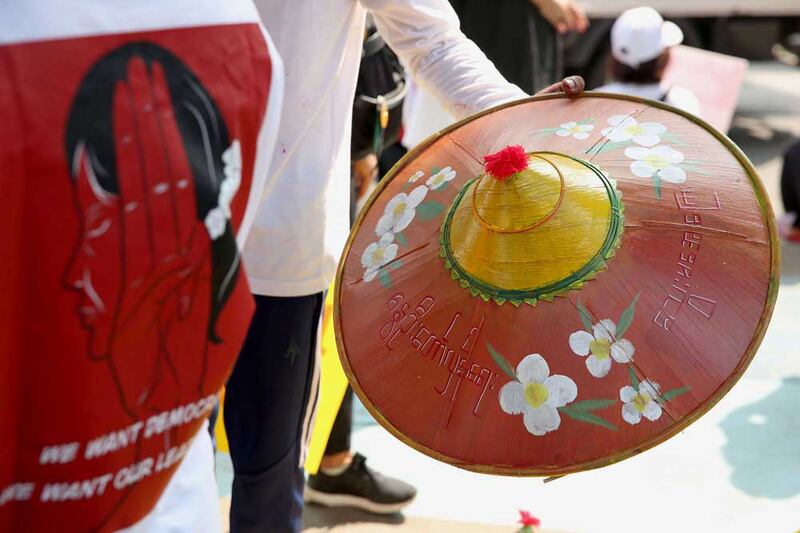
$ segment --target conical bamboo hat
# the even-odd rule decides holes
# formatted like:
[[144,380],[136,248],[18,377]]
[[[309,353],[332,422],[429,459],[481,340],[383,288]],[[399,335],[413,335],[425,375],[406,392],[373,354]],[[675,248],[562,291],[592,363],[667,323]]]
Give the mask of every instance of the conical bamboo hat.
[[430,138],[408,154],[379,185],[353,228],[337,277],[334,318],[340,355],[353,388],[376,419],[402,441],[431,456],[466,469],[512,475],[558,475],[607,465],[657,445],[698,419],[735,384],[756,352],[770,318],[777,291],[779,253],[772,211],[763,187],[750,162],[731,141],[699,119],[658,102],[590,92],[578,98],[547,96],[516,102],[467,119]]

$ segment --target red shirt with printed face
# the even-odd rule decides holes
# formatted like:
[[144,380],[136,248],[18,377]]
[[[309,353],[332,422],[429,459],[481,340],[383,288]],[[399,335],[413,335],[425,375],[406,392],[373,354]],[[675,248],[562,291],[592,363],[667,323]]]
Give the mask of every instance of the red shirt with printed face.
[[134,523],[151,510],[212,406],[231,369],[245,336],[254,307],[235,239],[251,194],[258,142],[267,109],[273,67],[268,48],[258,23],[244,23],[28,42],[0,46],[0,181],[5,197],[0,234],[0,342],[0,428],[0,530],[114,530]]

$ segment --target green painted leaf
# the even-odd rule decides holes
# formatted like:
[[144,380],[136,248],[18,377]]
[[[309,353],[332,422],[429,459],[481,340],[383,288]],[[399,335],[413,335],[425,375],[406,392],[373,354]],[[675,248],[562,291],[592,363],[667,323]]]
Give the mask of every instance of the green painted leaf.
[[391,282],[391,277],[387,269],[381,267],[378,277],[380,282],[382,286],[387,288],[391,286],[392,280]]
[[592,326],[592,321],[591,314],[588,310],[582,303],[580,300],[577,300],[576,306],[579,312],[581,320],[585,330],[590,333],[593,331]]
[[616,338],[621,339],[632,323],[635,313],[635,306],[640,293],[637,294],[629,305],[622,314],[617,324],[616,333]]
[[584,400],[570,404],[568,407],[575,410],[588,412],[589,411],[604,409],[618,402],[617,400],[609,399],[590,399],[588,400]]
[[639,389],[639,380],[633,367],[629,365],[628,370],[629,368],[629,374],[631,382],[632,385],[634,389],[638,391]]
[[614,150],[621,148],[626,147],[632,144],[630,141],[614,142],[609,141],[609,142],[592,147],[585,152],[588,154],[598,155],[609,151]]
[[441,167],[433,166],[435,167],[431,167],[430,172],[430,176],[432,176],[438,173],[441,169]]
[[689,387],[684,386],[679,388],[673,389],[664,393],[661,396],[663,400],[668,401],[673,399],[689,391]]
[[692,164],[684,164],[678,165],[687,172],[691,172],[695,174],[705,175],[706,176],[711,175],[711,173],[704,170],[700,166]]
[[653,181],[654,185],[655,193],[657,199],[661,199],[661,180],[657,172],[653,177]]
[[690,144],[681,140],[679,136],[671,132],[666,132],[668,133],[661,134],[662,141],[669,141],[671,145],[682,146],[686,146]]
[[435,201],[427,201],[418,205],[416,209],[416,213],[419,218],[424,221],[431,220],[438,217],[444,210],[444,205]]
[[396,270],[403,266],[404,264],[402,260],[398,259],[387,265],[387,268],[391,270]]
[[512,366],[510,364],[504,357],[493,348],[491,344],[487,343],[487,348],[495,363],[499,366],[502,371],[515,381],[519,381]]
[[611,423],[600,417],[589,412],[573,409],[572,406],[559,407],[558,410],[570,418],[574,420],[596,425],[615,431],[617,431],[617,427]]
[[404,234],[401,232],[402,233],[397,233],[395,234],[395,238],[398,244],[402,246],[408,246],[408,241]]

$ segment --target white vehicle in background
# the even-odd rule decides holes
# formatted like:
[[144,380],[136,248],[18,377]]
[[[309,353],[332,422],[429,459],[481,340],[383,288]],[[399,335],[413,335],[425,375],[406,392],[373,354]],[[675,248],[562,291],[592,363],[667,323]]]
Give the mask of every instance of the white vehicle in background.
[[[800,15],[800,4],[795,0],[649,0],[646,4],[660,12],[664,17],[719,17],[742,16],[783,16]],[[641,1],[631,0],[581,0],[579,3],[585,10],[590,17],[613,17],[627,9],[643,5]]]
[[777,48],[785,50],[786,40],[791,34],[800,34],[800,0],[578,0],[591,20],[591,26],[585,34],[572,36],[568,42],[566,65],[569,72],[582,74],[586,79],[588,87],[592,88],[603,84],[609,48],[609,32],[614,19],[624,10],[643,5],[649,5],[680,26],[684,33],[684,44],[750,59],[773,59]]

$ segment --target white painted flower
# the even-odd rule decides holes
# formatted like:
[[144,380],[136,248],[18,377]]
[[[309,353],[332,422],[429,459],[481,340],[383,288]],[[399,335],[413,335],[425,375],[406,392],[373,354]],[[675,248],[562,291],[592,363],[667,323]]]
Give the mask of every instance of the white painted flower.
[[424,172],[421,170],[417,170],[413,175],[409,177],[408,182],[409,183],[415,183],[421,178],[424,176]]
[[423,201],[429,189],[424,185],[420,185],[414,189],[409,193],[400,193],[393,197],[387,204],[384,211],[384,215],[380,218],[376,226],[375,233],[379,236],[384,236],[387,232],[398,233],[404,229],[410,224],[414,217],[416,212],[416,207]]
[[684,155],[668,145],[661,145],[653,148],[633,147],[626,148],[624,153],[628,157],[635,160],[631,165],[631,170],[636,176],[650,178],[657,175],[662,180],[676,184],[683,183],[686,179],[686,171],[677,165],[684,160]]
[[635,352],[633,344],[625,339],[616,339],[616,325],[611,319],[603,319],[593,326],[592,333],[582,330],[574,332],[569,337],[569,346],[575,354],[584,357],[589,356],[586,360],[586,366],[593,377],[600,378],[606,376],[611,369],[612,359],[619,363],[627,363],[631,361]]
[[241,177],[242,163],[240,141],[234,140],[230,146],[224,151],[221,158],[224,164],[224,178],[220,186],[218,198],[218,207],[221,208],[226,217],[231,218],[230,205],[241,183]]
[[580,124],[574,121],[562,123],[556,133],[557,136],[567,137],[571,136],[576,139],[583,140],[589,137],[589,132],[593,130],[594,126],[590,124]]
[[632,425],[639,423],[643,416],[652,422],[656,420],[662,415],[662,408],[656,399],[659,393],[659,385],[653,382],[646,380],[642,380],[639,384],[638,391],[631,386],[625,386],[620,389],[620,398],[623,403],[622,410],[622,416],[625,421]]
[[223,153],[221,157],[224,164],[224,172],[226,179],[232,179],[235,181],[240,181],[241,171],[242,167],[241,148],[240,141],[236,138],[227,149]]
[[426,185],[432,190],[436,190],[444,184],[452,180],[456,177],[456,173],[449,165],[440,170],[429,178],[426,182]]
[[513,415],[522,414],[525,427],[532,435],[541,436],[558,428],[561,420],[557,409],[575,400],[577,393],[577,387],[573,380],[563,375],[549,375],[549,368],[544,358],[538,354],[530,354],[521,360],[516,369],[516,374],[519,381],[512,381],[504,385],[500,392],[500,406],[505,413]]
[[370,243],[364,251],[361,258],[362,266],[366,269],[363,278],[366,283],[373,280],[377,275],[380,268],[390,262],[396,257],[398,249],[398,245],[394,243],[394,234],[390,232],[386,232],[377,242]]
[[215,240],[224,234],[228,218],[220,207],[215,207],[208,212],[204,220],[205,225],[210,236],[211,240]]
[[607,120],[611,127],[603,129],[602,134],[607,138],[613,142],[619,142],[632,141],[640,146],[651,147],[657,145],[661,140],[660,136],[667,132],[667,128],[663,124],[652,122],[640,123],[632,117],[627,115],[614,115]]

